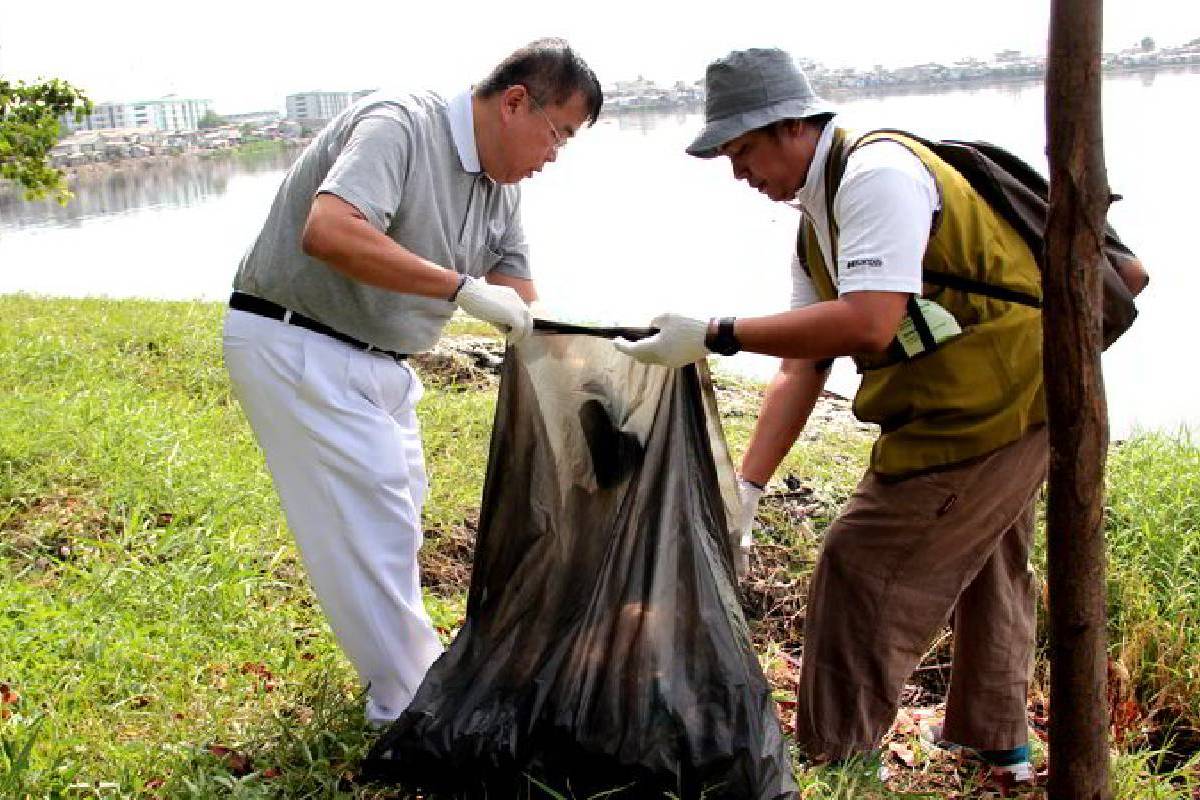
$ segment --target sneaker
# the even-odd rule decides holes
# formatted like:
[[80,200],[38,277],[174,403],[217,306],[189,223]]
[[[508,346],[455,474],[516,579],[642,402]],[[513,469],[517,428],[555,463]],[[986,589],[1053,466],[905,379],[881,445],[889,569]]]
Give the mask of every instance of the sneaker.
[[946,740],[943,735],[944,723],[922,723],[920,730],[921,739],[936,748],[950,752],[961,752],[967,757],[988,765],[991,780],[1007,787],[1033,784],[1035,780],[1035,773],[1032,766],[1029,745],[1024,744],[1014,748],[998,750],[979,750]]
[[398,714],[389,708],[378,703],[372,698],[368,696],[365,703],[364,714],[366,724],[369,730],[376,731],[383,730],[394,722]]
[[1031,786],[1035,783],[1035,775],[1030,758],[1030,750],[1027,743],[1015,748],[1003,750],[977,751],[979,758],[989,766],[989,782],[1001,788],[1006,795],[1012,789]]
[[[1005,766],[995,765],[990,766],[990,776],[993,781],[1007,787],[1027,785],[1032,785],[1036,779],[1035,773],[1027,755],[1025,760]],[[1025,745],[1026,755],[1029,749]]]

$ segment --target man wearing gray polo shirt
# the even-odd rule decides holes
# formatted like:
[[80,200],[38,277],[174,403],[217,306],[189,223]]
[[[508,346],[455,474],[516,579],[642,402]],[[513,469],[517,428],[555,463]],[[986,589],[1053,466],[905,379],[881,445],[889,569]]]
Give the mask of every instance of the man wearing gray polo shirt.
[[422,604],[417,559],[427,482],[415,405],[423,389],[404,356],[431,349],[456,307],[501,329],[514,346],[530,333],[533,323],[526,304],[536,298],[521,221],[517,183],[542,169],[583,125],[595,122],[602,103],[601,89],[594,74],[563,40],[543,38],[511,54],[480,85],[447,101],[434,92],[377,93],[360,100],[328,124],[286,175],[261,231],[237,269],[224,335],[225,360],[237,396],[262,447],[288,521],[331,627],[367,689],[367,720],[382,725],[404,710],[441,647]]

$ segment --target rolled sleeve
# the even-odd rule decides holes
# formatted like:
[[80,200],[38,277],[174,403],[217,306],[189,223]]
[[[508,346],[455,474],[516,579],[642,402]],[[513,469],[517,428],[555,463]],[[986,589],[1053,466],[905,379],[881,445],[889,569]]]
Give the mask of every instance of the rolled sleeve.
[[333,194],[356,207],[374,228],[387,233],[402,199],[411,147],[410,131],[400,118],[389,116],[367,116],[356,124],[317,192]]

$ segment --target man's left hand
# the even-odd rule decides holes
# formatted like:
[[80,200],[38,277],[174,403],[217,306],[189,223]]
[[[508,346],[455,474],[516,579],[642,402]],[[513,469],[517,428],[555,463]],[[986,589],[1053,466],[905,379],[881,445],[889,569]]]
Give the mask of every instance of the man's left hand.
[[634,342],[619,338],[614,341],[614,346],[620,351],[644,363],[666,366],[672,368],[680,367],[702,359],[711,351],[704,345],[709,322],[675,314],[665,314],[653,319],[651,326],[659,329],[657,333],[645,339]]

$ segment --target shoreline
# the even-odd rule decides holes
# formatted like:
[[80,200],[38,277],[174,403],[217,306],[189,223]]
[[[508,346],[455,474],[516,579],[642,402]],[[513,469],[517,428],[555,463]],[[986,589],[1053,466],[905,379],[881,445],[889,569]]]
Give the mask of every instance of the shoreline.
[[[153,155],[97,162],[61,168],[67,182],[125,171],[133,172],[166,165],[237,158],[266,157],[304,149],[312,137],[292,140],[266,140],[224,150],[199,150],[182,153]],[[992,75],[939,82],[926,81],[897,83],[883,83],[857,87],[830,85],[815,80],[817,90],[832,99],[842,102],[883,97],[937,95],[1016,85],[1044,83],[1045,72],[1022,75]],[[677,102],[662,102],[648,101],[644,104],[618,106],[608,99],[600,115],[617,117],[650,113],[703,113],[703,101]],[[1103,69],[1103,77],[1166,74],[1200,74],[1200,64],[1133,66]],[[0,178],[0,192],[20,192],[19,188]]]
[[[918,81],[874,84],[863,86],[842,86],[813,79],[814,88],[819,94],[843,102],[892,96],[919,95],[937,95],[988,88],[998,88],[1015,85],[1045,83],[1045,71],[1035,73],[1007,75],[999,74],[942,81]],[[703,101],[656,103],[652,101],[645,104],[614,106],[606,100],[602,115],[639,114],[649,112],[704,112]],[[1102,69],[1102,78],[1131,77],[1137,75],[1149,76],[1159,74],[1200,74],[1200,63],[1171,65],[1131,66]]]
[[297,153],[307,146],[310,139],[272,140],[255,144],[274,144],[270,147],[242,147],[219,150],[200,150],[171,154],[161,154],[96,162],[61,168],[67,183],[81,179],[88,179],[120,172],[135,172],[154,169],[159,167],[189,163],[216,162],[234,159],[267,158],[293,152]]

